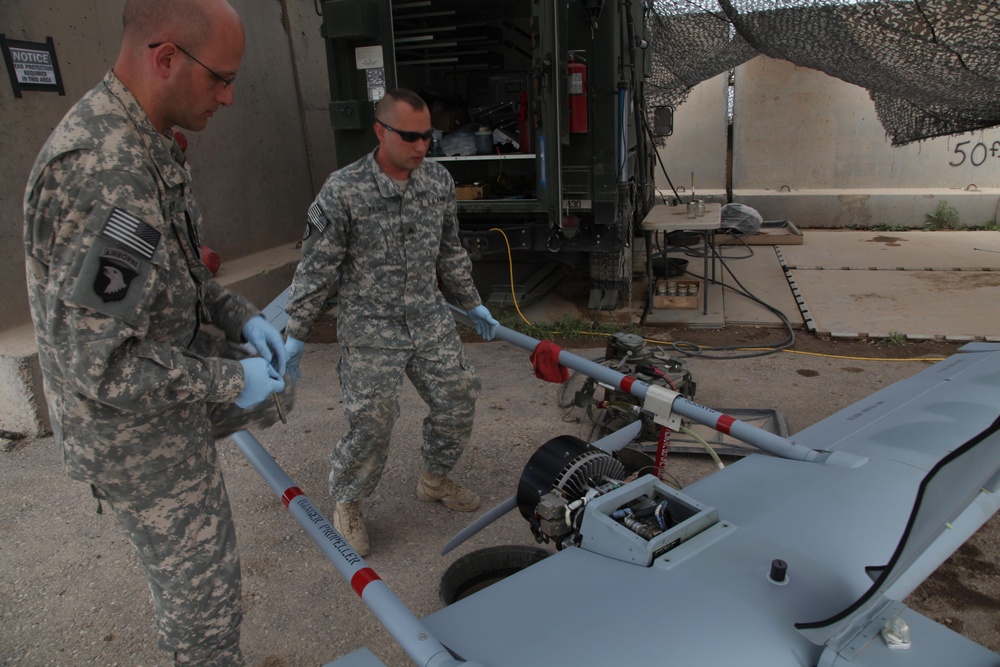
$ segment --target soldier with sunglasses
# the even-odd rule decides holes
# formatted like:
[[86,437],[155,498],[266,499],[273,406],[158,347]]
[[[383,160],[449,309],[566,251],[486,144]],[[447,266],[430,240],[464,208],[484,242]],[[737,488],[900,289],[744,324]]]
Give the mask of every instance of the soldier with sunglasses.
[[[283,338],[248,300],[221,287],[201,261],[202,216],[192,190],[190,166],[174,138],[173,127],[201,131],[218,108],[233,104],[233,82],[245,51],[243,23],[227,0],[126,0],[123,16],[123,35],[119,56],[109,73],[67,113],[43,147],[32,170],[24,200],[27,283],[46,397],[55,436],[68,477],[89,483],[99,507],[110,506],[135,547],[152,593],[160,647],[172,653],[174,665],[240,666],[241,574],[234,524],[214,440],[247,426],[272,423],[278,418],[270,394],[283,391],[286,356]],[[259,356],[251,357],[239,347],[250,342]],[[226,336],[210,333],[205,324],[212,324]]]
[[309,209],[303,245],[303,255],[295,273],[286,308],[290,376],[296,377],[304,346],[329,292],[336,285],[339,290],[338,337],[343,350],[337,366],[349,430],[332,450],[329,493],[336,502],[333,514],[335,527],[361,556],[369,552],[369,539],[361,511],[361,501],[375,491],[387,458],[392,430],[399,411],[398,397],[405,374],[430,409],[423,423],[423,467],[417,479],[417,498],[459,511],[473,511],[481,505],[478,495],[448,477],[471,434],[480,380],[466,356],[438,281],[468,314],[485,340],[493,339],[497,324],[481,301],[471,276],[471,262],[459,239],[455,188],[453,178],[440,164],[424,160],[432,139],[430,112],[422,99],[410,90],[396,88],[376,104],[374,129],[379,146],[370,154],[332,174]]

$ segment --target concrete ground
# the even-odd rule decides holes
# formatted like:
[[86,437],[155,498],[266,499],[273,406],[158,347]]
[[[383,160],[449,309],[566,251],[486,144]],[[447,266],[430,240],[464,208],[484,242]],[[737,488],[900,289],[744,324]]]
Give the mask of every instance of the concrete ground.
[[[1000,311],[993,306],[1000,281],[1000,235],[995,232],[952,231],[867,232],[863,231],[804,230],[800,244],[744,246],[734,242],[719,246],[714,268],[723,285],[709,286],[709,310],[652,310],[646,314],[646,324],[682,324],[691,326],[778,325],[781,320],[770,310],[735,291],[741,289],[783,312],[794,326],[826,336],[882,338],[895,332],[909,339],[1000,340]],[[690,271],[702,274],[701,256],[692,256],[701,247],[690,247],[687,255],[671,253],[669,257],[687,257]]]
[[[23,440],[1,455],[0,473],[0,665],[169,665],[168,657],[156,648],[149,595],[132,550],[111,514],[98,515],[87,486],[64,478],[52,437]],[[762,246],[726,249],[725,284],[742,287],[786,313],[794,326],[850,337],[898,331],[910,336],[996,338],[1000,328],[992,324],[990,291],[983,287],[1000,257],[977,248],[992,249],[993,234],[908,232],[887,234],[806,231],[802,246]],[[408,659],[303,532],[230,440],[218,444],[237,523],[244,573],[244,649],[251,667],[318,666],[365,645],[390,666],[408,664]],[[439,548],[473,518],[415,500],[420,424],[426,410],[407,384],[385,476],[366,509],[373,550],[367,561],[418,617],[439,609],[438,583],[447,566],[468,552],[496,544],[535,544],[525,522],[514,511],[443,558]],[[537,447],[558,434],[587,437],[592,426],[582,410],[559,408],[558,386],[535,379],[525,351],[498,342],[466,344],[483,382],[474,435],[454,474],[481,494],[485,510],[513,494],[523,467]],[[725,411],[765,409],[780,413],[792,434],[893,382],[917,373],[926,363],[776,354],[722,362],[693,358],[685,362],[698,384],[698,402]],[[307,347],[297,403],[288,421],[255,434],[297,484],[328,517],[333,507],[325,492],[329,449],[345,430],[335,366],[340,347],[330,337],[314,336]],[[907,600],[917,610],[996,651],[1000,649],[1000,519],[997,515]],[[713,285],[709,300],[715,321],[694,310],[661,314],[685,326],[778,325],[774,313],[730,290]],[[681,487],[714,470],[707,455],[671,454],[667,469]],[[523,309],[532,321],[553,320],[562,312],[580,314],[576,303],[555,296]],[[645,304],[642,281],[637,281],[633,308],[614,315],[641,320]],[[602,343],[576,352],[590,359],[604,355]]]
[[[63,477],[52,438],[23,441],[2,456],[0,520],[0,665],[169,665],[168,657],[156,649],[148,591],[130,546],[110,513],[99,514],[86,486]],[[237,523],[244,573],[244,649],[251,667],[317,666],[366,645],[389,666],[409,664],[405,656],[229,440],[218,444]],[[487,545],[534,543],[526,524],[515,511],[442,558],[440,547],[474,517],[417,501],[414,492],[419,466],[419,431],[425,408],[407,384],[394,436],[392,454],[378,491],[365,507],[373,551],[366,561],[419,617],[439,608],[438,586],[441,575],[458,557]],[[513,494],[525,463],[538,446],[559,434],[586,437],[592,427],[582,410],[558,407],[558,386],[534,378],[527,353],[502,342],[466,344],[483,382],[474,435],[454,475],[480,492],[486,509]],[[925,368],[925,363],[856,360],[782,354],[722,362],[694,359],[686,362],[698,384],[698,402],[718,409],[771,408],[781,412],[793,433],[889,384]],[[255,434],[297,484],[328,517],[333,505],[326,495],[327,453],[345,428],[334,367],[340,350],[335,342],[311,342],[307,345],[297,403],[285,425],[279,424]],[[1000,652],[1000,517],[996,517],[911,597],[918,610]],[[681,487],[714,470],[708,456],[672,454],[667,469]],[[576,351],[589,359],[602,356],[602,348]]]

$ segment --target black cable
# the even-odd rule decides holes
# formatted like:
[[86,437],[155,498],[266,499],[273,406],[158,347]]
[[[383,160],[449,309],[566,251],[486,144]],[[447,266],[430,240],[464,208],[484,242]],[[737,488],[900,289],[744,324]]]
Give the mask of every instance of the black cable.
[[[722,256],[716,253],[713,245],[713,261],[716,256],[725,270],[741,289],[737,289],[722,282],[710,281],[726,289],[729,289],[761,305],[776,315],[782,322],[789,335],[778,345],[768,346],[770,349],[742,354],[732,354],[722,355],[706,354],[699,345],[686,341],[674,341],[670,346],[678,353],[691,357],[709,359],[734,359],[753,358],[770,355],[792,347],[795,342],[795,332],[788,318],[783,312],[767,303],[750,293],[734,274]],[[728,346],[713,347],[712,351],[729,351],[745,349],[746,345]],[[710,279],[689,272],[693,277],[698,278],[707,284]]]
[[[661,156],[660,155],[655,143],[655,138],[644,114],[643,116],[643,125],[653,145],[654,152],[657,158],[657,160],[674,194],[678,205],[681,201],[681,198],[667,172]],[[665,198],[663,203],[666,203]]]
[[[662,474],[670,478],[670,480],[677,489],[682,489],[684,488],[677,478],[663,469]],[[657,469],[655,465],[650,466],[643,466],[636,471],[636,474],[641,474],[645,470],[651,470],[650,474],[657,475]],[[662,481],[667,482],[667,480],[660,480]]]
[[[737,244],[732,243],[728,243],[720,245],[717,244],[715,254],[722,260],[739,260],[752,258],[755,254],[753,247],[749,244],[739,235],[734,234],[730,235],[741,245],[747,250],[748,254],[741,256],[724,256],[719,249],[726,247],[737,247]],[[696,245],[686,249],[685,254],[695,257],[703,257],[704,253],[695,249]]]

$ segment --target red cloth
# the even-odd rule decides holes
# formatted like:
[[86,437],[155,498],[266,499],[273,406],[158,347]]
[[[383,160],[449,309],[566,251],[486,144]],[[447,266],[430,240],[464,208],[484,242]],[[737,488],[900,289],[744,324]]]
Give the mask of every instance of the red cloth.
[[544,340],[539,342],[530,357],[537,378],[554,383],[562,383],[568,380],[569,376],[568,370],[559,364],[558,359],[561,348],[551,340]]
[[188,145],[188,141],[185,135],[181,131],[174,129],[173,132],[174,138],[182,152],[186,152]]
[[221,260],[218,254],[212,249],[207,246],[202,245],[200,249],[202,262],[209,269],[214,277],[221,266]]

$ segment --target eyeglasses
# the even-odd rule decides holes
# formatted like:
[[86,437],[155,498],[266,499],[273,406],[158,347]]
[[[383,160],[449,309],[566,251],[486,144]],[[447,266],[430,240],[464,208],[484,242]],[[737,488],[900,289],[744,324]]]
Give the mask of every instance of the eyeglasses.
[[433,129],[422,132],[409,131],[399,130],[388,125],[376,118],[375,120],[386,129],[397,134],[404,142],[413,143],[421,139],[427,141],[431,141],[433,137]]
[[[210,73],[218,80],[224,84],[223,88],[228,88],[234,81],[236,77],[235,73],[232,77],[226,78],[219,74],[207,66],[186,50],[178,45],[174,44],[175,47],[188,57],[201,66]],[[148,44],[148,48],[152,49],[161,46],[164,42]]]

